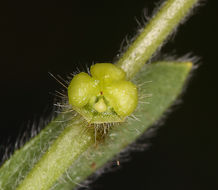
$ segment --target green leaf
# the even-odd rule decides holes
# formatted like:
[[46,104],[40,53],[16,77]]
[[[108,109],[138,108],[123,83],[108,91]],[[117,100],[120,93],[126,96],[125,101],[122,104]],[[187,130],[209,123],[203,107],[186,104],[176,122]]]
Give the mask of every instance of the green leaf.
[[[59,171],[59,167],[66,162],[67,172],[62,169],[62,173],[58,173],[55,177],[62,176],[54,185],[55,179],[51,177],[51,181],[55,190],[70,190],[82,181],[92,174],[125,148],[132,143],[147,130],[150,126],[158,121],[166,110],[170,107],[181,92],[192,66],[190,62],[177,63],[169,62],[161,62],[153,64],[145,65],[132,81],[139,87],[139,96],[140,102],[137,109],[134,113],[134,117],[129,117],[126,122],[111,128],[104,141],[93,147],[93,141],[81,141],[82,137],[76,138],[70,138],[71,142],[68,147],[59,147],[63,152],[57,156],[61,162],[54,165],[53,164],[52,171]],[[56,147],[61,145],[61,139],[66,131],[70,132],[74,135],[81,135],[79,131],[84,131],[84,127],[81,123],[81,118],[77,116],[75,117],[68,113],[60,115],[57,119],[52,122],[37,136],[30,141],[21,149],[16,152],[3,166],[0,170],[0,189],[9,190],[15,189],[15,188],[23,179],[31,169],[38,168],[33,166],[38,162],[38,165],[48,158],[45,155],[52,151],[52,147]],[[94,138],[94,134],[89,132],[84,132],[83,134],[85,139]],[[75,151],[78,150],[77,156],[73,159],[65,155]],[[49,151],[40,159],[43,154],[50,147]],[[51,158],[47,160],[48,164],[52,159]],[[45,182],[49,180],[47,176]],[[148,97],[149,93],[153,96]],[[66,142],[70,142],[68,138]],[[79,146],[76,142],[80,142]],[[146,104],[147,101],[151,104]],[[41,189],[48,189],[47,187]]]

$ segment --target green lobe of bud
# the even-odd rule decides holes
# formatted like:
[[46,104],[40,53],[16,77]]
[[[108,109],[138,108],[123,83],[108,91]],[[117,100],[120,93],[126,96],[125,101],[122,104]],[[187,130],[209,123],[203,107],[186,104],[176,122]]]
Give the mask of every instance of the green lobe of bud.
[[97,79],[102,81],[103,82],[109,82],[117,80],[121,80],[125,79],[126,75],[124,71],[113,64],[109,63],[98,63],[94,65],[92,65],[90,71],[92,76]]
[[93,94],[96,94],[98,89],[97,84],[98,86],[97,81],[96,81],[86,73],[82,72],[76,75],[75,75],[70,84],[68,88],[68,91],[69,103],[72,105],[80,108],[86,105],[88,102],[91,96],[93,96]]
[[131,114],[135,109],[137,105],[138,101],[137,89],[135,85],[131,82],[130,81],[120,80],[122,81],[114,82],[106,86],[104,90],[105,96],[105,97],[110,103],[116,113],[121,116],[127,116]]

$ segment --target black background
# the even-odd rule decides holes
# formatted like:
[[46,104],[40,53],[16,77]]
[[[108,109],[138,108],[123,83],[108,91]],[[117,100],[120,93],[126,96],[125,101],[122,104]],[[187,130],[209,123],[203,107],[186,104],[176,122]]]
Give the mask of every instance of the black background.
[[[101,62],[112,61],[118,52],[121,42],[127,34],[131,36],[135,33],[137,26],[135,19],[141,20],[143,16],[143,8],[147,8],[147,15],[151,14],[158,0],[118,1],[99,1],[95,0],[89,1],[9,1],[0,6],[0,77],[1,91],[0,95],[1,107],[0,142],[2,147],[6,144],[13,144],[20,132],[25,131],[28,122],[38,121],[44,110],[51,110],[53,96],[49,94],[60,88],[57,82],[48,75],[48,70],[55,75],[59,74],[64,77],[71,72],[75,71],[77,66],[81,69],[93,62]],[[110,189],[128,189],[153,190],[160,189],[177,190],[218,189],[218,118],[217,114],[218,104],[218,87],[217,82],[218,64],[217,59],[218,11],[218,2],[214,0],[209,0],[201,6],[187,22],[179,28],[179,32],[161,51],[170,55],[175,52],[179,57],[189,52],[201,57],[200,65],[193,77],[183,98],[183,102],[168,118],[152,139],[151,147],[147,151],[133,153],[129,162],[125,163],[121,162],[121,167],[115,172],[105,174],[92,184],[92,188],[97,190]]]

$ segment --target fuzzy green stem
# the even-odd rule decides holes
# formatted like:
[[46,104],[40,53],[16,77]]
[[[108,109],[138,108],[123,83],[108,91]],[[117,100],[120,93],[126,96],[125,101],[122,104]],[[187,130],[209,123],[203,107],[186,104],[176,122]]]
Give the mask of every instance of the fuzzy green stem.
[[94,137],[92,131],[87,130],[86,126],[86,122],[79,116],[73,122],[69,124],[46,153],[44,155],[41,160],[37,163],[32,171],[28,175],[21,185],[16,190],[45,190],[49,189],[52,185],[70,166],[76,158],[84,152],[87,148],[92,146],[94,141]]
[[131,79],[141,68],[151,57],[154,53],[161,45],[164,41],[173,31],[189,12],[192,7],[196,4],[198,0],[167,0],[163,5],[156,15],[150,20],[148,24],[136,39],[118,61],[117,64],[120,67],[127,73],[127,79]]

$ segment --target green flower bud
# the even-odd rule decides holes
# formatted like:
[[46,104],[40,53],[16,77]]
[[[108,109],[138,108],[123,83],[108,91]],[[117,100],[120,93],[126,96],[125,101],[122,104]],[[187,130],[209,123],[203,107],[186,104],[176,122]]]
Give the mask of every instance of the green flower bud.
[[74,76],[68,88],[68,92],[69,104],[71,104],[73,109],[82,115],[83,115],[86,120],[91,123],[121,122],[134,111],[137,106],[138,100],[137,88],[133,83],[125,79],[126,75],[123,70],[110,63],[100,63],[92,66],[90,70],[92,76],[90,76],[86,73],[82,72]]

